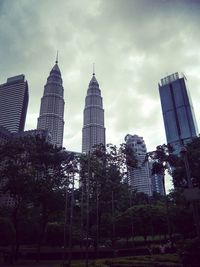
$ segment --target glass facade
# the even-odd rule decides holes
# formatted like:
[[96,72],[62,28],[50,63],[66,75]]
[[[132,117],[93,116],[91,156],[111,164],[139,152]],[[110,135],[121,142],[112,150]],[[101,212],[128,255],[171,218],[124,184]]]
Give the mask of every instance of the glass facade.
[[161,79],[161,84],[159,84],[159,90],[162,109],[163,117],[165,128],[167,143],[172,145],[177,152],[183,144],[188,142],[193,138],[197,136],[198,133],[196,121],[192,104],[186,85],[186,78],[184,77],[179,78],[178,72],[165,78]]

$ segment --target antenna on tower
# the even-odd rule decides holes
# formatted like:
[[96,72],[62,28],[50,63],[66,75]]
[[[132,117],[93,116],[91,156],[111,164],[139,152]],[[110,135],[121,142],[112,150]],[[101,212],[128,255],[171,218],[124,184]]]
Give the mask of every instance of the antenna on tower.
[[57,65],[58,61],[58,49],[57,51],[56,58],[56,62],[55,62]]
[[93,75],[95,75],[95,63],[93,63]]

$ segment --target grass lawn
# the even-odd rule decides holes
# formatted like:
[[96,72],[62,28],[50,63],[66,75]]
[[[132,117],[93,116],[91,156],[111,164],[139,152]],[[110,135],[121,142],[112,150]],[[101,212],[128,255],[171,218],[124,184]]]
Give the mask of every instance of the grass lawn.
[[[162,255],[158,254],[160,255],[155,255],[149,256],[151,255],[141,256],[123,257],[119,258],[109,259],[89,260],[89,266],[92,267],[107,267],[111,265],[112,263],[114,266],[127,267],[156,267],[154,266],[161,267],[182,267],[182,265],[179,258],[177,254],[164,254]],[[8,267],[62,267],[62,262],[54,261],[42,261],[38,263],[31,261],[21,261],[16,264],[10,265],[5,265],[2,263],[0,263],[1,267],[7,266]],[[84,267],[86,263],[82,260],[73,260],[71,266],[72,267]]]

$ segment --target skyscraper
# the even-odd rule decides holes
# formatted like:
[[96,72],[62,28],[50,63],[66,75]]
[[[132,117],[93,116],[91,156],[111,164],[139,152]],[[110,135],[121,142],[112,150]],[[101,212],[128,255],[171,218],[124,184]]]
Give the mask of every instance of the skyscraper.
[[164,177],[163,175],[158,173],[152,174],[153,162],[154,161],[149,161],[150,175],[151,179],[152,191],[153,194],[155,192],[160,194],[161,195],[165,195],[164,182]]
[[82,152],[88,153],[88,152],[92,150],[93,146],[100,144],[106,145],[104,144],[106,143],[105,138],[104,115],[103,103],[99,86],[95,76],[95,73],[93,73],[93,76],[89,84],[85,101],[84,116],[83,120],[82,139]]
[[[26,80],[24,75],[20,75],[12,77],[7,79],[7,83],[0,85],[0,143],[9,141],[9,140],[13,135],[18,133],[23,132],[24,129],[27,110],[29,97],[28,90],[28,84]],[[0,206],[13,206],[14,202],[13,198],[9,194],[2,192],[2,187],[5,182],[2,178],[0,184]]]
[[163,182],[163,175],[159,174],[153,174],[155,175],[151,175],[152,189],[153,194],[155,192],[160,194],[161,195],[165,195],[164,187]]
[[159,90],[161,103],[164,122],[166,135],[167,143],[172,145],[172,146],[177,154],[180,150],[180,147],[184,144],[188,142],[193,138],[197,136],[198,133],[197,126],[192,104],[186,84],[186,77],[180,77],[179,79],[179,75],[180,74],[176,73],[161,79],[161,84],[159,84]]
[[10,132],[12,133],[16,133],[20,132],[24,130],[26,116],[28,104],[29,97],[28,88],[28,84],[26,80],[24,75],[19,75],[7,79],[7,83],[0,85],[0,126],[2,126]]
[[138,135],[132,135],[128,134],[125,138],[126,145],[132,149],[137,160],[137,166],[136,168],[132,167],[128,167],[128,171],[127,178],[128,184],[131,186],[132,190],[136,190],[138,192],[142,192],[149,195],[152,195],[151,179],[150,174],[149,164],[147,160],[145,163],[145,159],[147,151],[145,143],[143,139],[143,137],[139,137]]
[[60,70],[58,66],[58,61],[57,58],[54,66],[50,72],[46,85],[44,87],[44,93],[42,98],[41,99],[40,115],[38,119],[38,123],[37,128],[38,129],[48,130],[50,132],[51,136],[51,142],[55,145],[60,146],[58,147],[62,146],[63,141],[64,121],[64,98],[63,100],[64,89],[62,85],[62,81],[61,74]]

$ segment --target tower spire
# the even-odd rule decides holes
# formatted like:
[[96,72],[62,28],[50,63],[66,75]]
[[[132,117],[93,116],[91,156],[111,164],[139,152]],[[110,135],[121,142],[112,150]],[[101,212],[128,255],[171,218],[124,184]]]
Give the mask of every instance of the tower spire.
[[55,62],[57,65],[58,61],[58,51],[57,49],[56,60]]
[[95,63],[93,63],[93,77],[95,74]]

